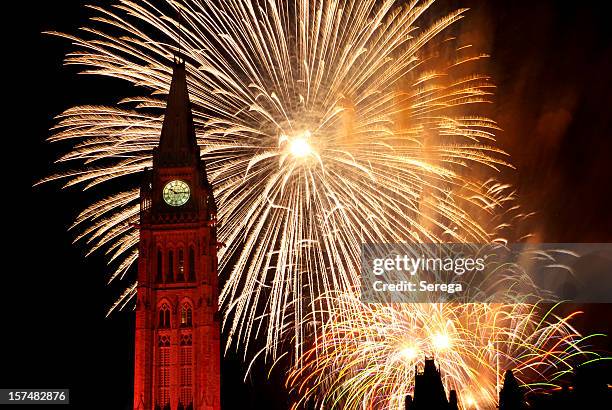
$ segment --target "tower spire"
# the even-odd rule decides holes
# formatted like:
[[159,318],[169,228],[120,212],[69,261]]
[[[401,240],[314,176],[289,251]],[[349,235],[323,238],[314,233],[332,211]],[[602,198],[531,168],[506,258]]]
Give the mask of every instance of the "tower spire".
[[196,137],[186,79],[186,69],[184,60],[176,60],[174,63],[173,72],[161,134],[159,146],[157,154],[157,163],[161,166],[185,166],[195,164],[199,159],[199,150]]

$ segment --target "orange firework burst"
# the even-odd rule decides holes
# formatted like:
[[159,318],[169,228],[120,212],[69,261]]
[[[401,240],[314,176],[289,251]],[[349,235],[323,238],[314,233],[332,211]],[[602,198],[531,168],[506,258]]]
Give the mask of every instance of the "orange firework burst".
[[501,374],[508,369],[513,369],[521,382],[532,388],[553,387],[558,379],[573,369],[573,365],[591,359],[598,359],[600,355],[583,349],[586,340],[594,335],[583,337],[568,323],[578,312],[562,317],[554,315],[554,308],[548,311],[538,305],[522,304],[362,304],[353,294],[345,294],[335,298],[340,307],[324,326],[315,346],[309,350],[289,375],[287,383],[297,394],[295,409],[308,400],[314,400],[324,408],[353,409],[403,409],[405,396],[413,391],[416,365],[422,365],[424,357],[435,357],[440,367],[446,388],[456,390],[465,403],[472,402],[472,408],[491,409],[496,407]]

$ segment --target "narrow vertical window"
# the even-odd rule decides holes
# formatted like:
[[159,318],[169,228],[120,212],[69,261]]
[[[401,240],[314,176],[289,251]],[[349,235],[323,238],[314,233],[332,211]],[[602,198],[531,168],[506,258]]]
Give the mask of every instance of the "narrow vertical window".
[[184,269],[184,254],[183,249],[179,249],[178,254],[178,276],[177,281],[182,282],[185,280]]
[[167,329],[171,327],[170,322],[170,309],[168,305],[164,303],[161,307],[159,311],[159,315],[158,322],[159,326],[158,327],[163,329]]
[[164,410],[170,408],[170,340],[168,336],[160,336],[158,340],[157,369],[157,387],[156,408],[160,408]]
[[174,255],[172,250],[171,249],[168,253],[168,266],[166,282],[173,282],[174,280]]
[[192,338],[191,334],[182,334],[180,342],[180,355],[179,359],[180,371],[180,378],[179,382],[180,386],[179,406],[182,406],[183,409],[193,409],[193,365]]
[[188,266],[188,281],[192,282],[195,281],[195,276],[196,278],[195,271],[195,252],[193,246],[190,246],[189,250],[189,254],[188,259],[189,257]]
[[170,309],[167,309],[164,313],[165,316],[164,317],[165,323],[167,328],[169,328],[171,327],[170,314]]
[[156,269],[157,267],[157,276],[156,281],[159,283],[163,282],[163,266],[162,251],[158,249],[157,254],[157,264]]
[[183,305],[181,309],[181,321],[180,326],[183,327],[192,327],[192,310],[191,306],[187,303],[183,304]]

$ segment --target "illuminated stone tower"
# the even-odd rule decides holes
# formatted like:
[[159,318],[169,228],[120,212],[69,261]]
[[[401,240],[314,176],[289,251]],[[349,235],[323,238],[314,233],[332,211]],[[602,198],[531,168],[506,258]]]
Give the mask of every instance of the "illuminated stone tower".
[[162,128],[159,146],[154,152],[152,169],[145,171],[141,191],[140,233],[136,319],[134,397],[134,409],[151,410],[220,410],[220,331],[218,309],[218,280],[215,200],[197,144],[187,87],[185,62],[178,60],[175,65]]

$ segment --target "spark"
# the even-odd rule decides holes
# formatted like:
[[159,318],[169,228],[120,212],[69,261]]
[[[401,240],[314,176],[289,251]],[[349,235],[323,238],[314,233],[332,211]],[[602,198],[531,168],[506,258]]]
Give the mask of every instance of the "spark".
[[477,407],[477,403],[473,396],[468,394],[466,398],[466,403],[468,408],[472,408]]
[[418,351],[415,347],[411,346],[407,346],[403,348],[402,348],[400,352],[400,353],[403,357],[405,359],[410,362],[417,358],[418,354]]
[[449,337],[445,334],[438,333],[434,334],[432,338],[434,347],[438,350],[445,350],[449,348],[451,344]]
[[290,150],[292,154],[298,158],[307,156],[312,153],[312,149],[306,138],[298,137],[291,140],[290,145]]

